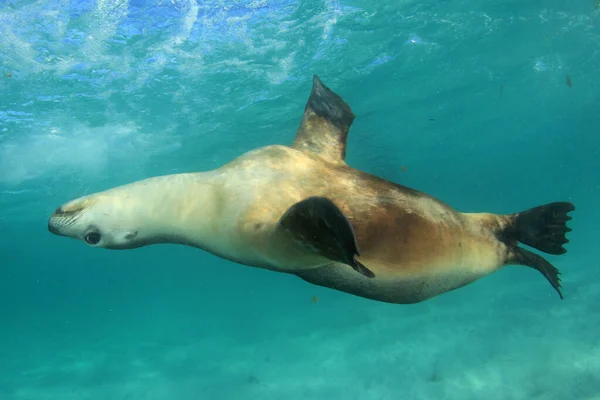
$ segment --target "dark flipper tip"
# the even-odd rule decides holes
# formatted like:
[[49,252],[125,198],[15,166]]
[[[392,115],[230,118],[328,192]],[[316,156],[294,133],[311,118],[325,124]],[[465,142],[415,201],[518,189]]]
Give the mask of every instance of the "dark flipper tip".
[[354,260],[354,262],[352,266],[354,270],[368,278],[374,278],[375,274],[363,264],[356,260]]
[[342,98],[323,83],[317,75],[313,75],[313,84],[310,96],[307,102],[307,107],[320,116],[331,123],[345,133],[353,123],[355,116],[350,107]]
[[539,271],[545,276],[548,281],[558,294],[561,300],[565,300],[561,290],[562,288],[560,276],[560,271],[555,267],[548,262],[545,262],[543,266],[540,266]]
[[280,219],[279,226],[291,234],[295,239],[311,250],[333,261],[347,264],[360,274],[370,278],[375,277],[374,273],[354,258],[359,252],[352,225],[342,212],[329,198],[314,196],[303,200],[290,207]]

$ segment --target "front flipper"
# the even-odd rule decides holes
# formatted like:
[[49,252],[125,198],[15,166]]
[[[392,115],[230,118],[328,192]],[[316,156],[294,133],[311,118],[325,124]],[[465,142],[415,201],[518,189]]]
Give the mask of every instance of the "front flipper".
[[354,258],[359,252],[352,226],[340,209],[330,200],[324,197],[310,197],[297,203],[288,209],[278,222],[278,229],[282,229],[307,248],[333,261],[347,264],[362,275],[371,278],[375,277],[374,273]]

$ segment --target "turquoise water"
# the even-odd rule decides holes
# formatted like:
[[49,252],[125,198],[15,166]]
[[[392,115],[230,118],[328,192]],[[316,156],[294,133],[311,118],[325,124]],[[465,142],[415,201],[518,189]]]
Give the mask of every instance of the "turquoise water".
[[[3,0],[0,9],[0,400],[392,399],[600,400],[600,266],[598,260],[600,179],[600,11],[593,1],[319,1],[146,1]],[[348,137],[348,164],[431,194],[462,211],[513,212],[553,201],[570,201],[575,204],[567,255],[546,257],[563,272],[563,302],[538,272],[524,267],[509,267],[466,287],[418,304],[405,306],[377,302],[314,286],[294,277],[237,265],[190,247],[163,245],[118,252],[89,248],[82,243],[49,234],[46,219],[57,206],[72,198],[152,176],[214,169],[249,150],[271,144],[291,144],[310,90],[313,73],[351,104],[357,117]]]

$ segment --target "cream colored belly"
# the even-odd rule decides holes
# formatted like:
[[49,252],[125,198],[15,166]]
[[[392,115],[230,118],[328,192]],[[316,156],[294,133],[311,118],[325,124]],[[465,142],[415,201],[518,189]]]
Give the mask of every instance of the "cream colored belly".
[[502,265],[497,265],[493,268],[483,268],[459,266],[446,266],[446,268],[439,268],[429,269],[424,266],[420,274],[414,274],[407,275],[400,273],[394,276],[377,276],[373,279],[368,279],[352,270],[348,266],[337,263],[333,263],[326,266],[310,270],[296,271],[296,275],[313,284],[330,288],[374,300],[402,304],[408,304],[421,302],[441,294],[467,285],[497,270]]

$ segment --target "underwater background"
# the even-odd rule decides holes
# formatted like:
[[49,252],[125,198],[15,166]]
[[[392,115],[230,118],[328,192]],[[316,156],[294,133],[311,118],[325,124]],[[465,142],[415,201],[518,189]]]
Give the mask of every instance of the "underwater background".
[[[251,1],[1,0],[0,11],[0,400],[393,399],[600,400],[600,393],[600,38],[600,3],[588,0],[478,1],[255,0]],[[74,197],[157,175],[215,169],[249,150],[271,144],[292,144],[315,74],[349,103],[357,117],[349,133],[347,162],[352,166],[433,195],[462,212],[512,213],[553,201],[574,202],[567,255],[545,257],[562,271],[564,302],[537,270],[510,266],[468,286],[415,305],[385,304],[308,284],[295,277],[238,265],[194,248],[174,245],[157,245],[129,251],[94,250],[83,243],[49,234],[46,221],[55,208]]]

